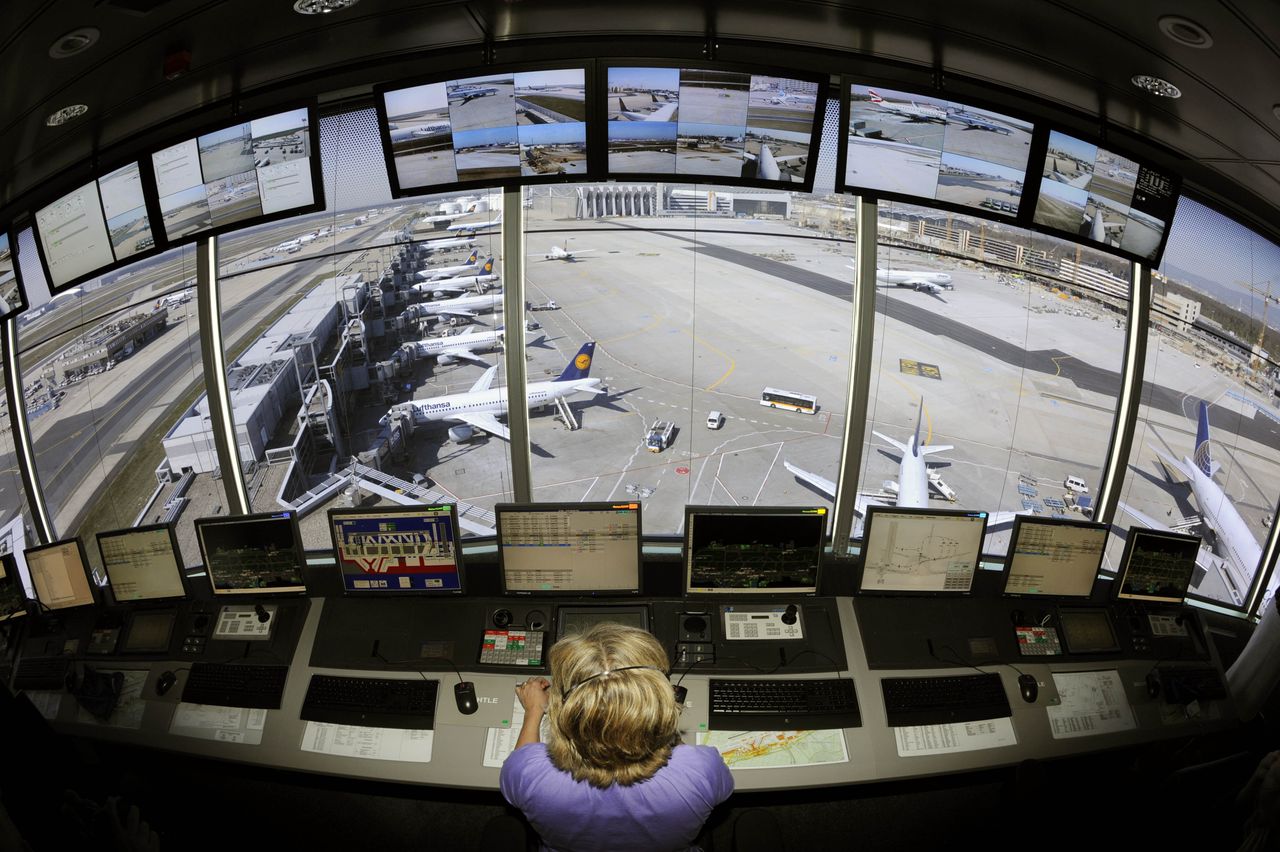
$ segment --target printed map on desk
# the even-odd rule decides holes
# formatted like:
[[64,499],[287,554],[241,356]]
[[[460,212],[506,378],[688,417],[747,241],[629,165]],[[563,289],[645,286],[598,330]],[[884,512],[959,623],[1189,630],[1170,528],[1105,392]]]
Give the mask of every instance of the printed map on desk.
[[696,740],[699,745],[711,745],[719,750],[727,765],[733,769],[769,769],[799,767],[848,762],[849,757],[842,729],[802,731],[753,731],[743,732],[721,731],[699,732]]

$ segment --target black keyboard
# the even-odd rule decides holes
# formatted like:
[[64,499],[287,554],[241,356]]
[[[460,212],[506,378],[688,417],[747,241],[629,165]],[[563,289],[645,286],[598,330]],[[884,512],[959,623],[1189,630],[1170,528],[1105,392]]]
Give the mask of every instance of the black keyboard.
[[439,681],[421,679],[389,679],[312,675],[300,716],[302,720],[383,728],[432,729]]
[[1226,688],[1218,671],[1211,667],[1193,667],[1158,669],[1162,685],[1162,694],[1166,704],[1185,705],[1195,701],[1225,700],[1228,696]]
[[779,680],[777,679],[725,680],[711,679],[710,686],[709,728],[715,730],[810,730],[861,727],[861,719],[853,682],[850,678]]
[[13,688],[19,690],[60,690],[65,688],[65,680],[71,661],[70,657],[44,657],[38,658],[22,659],[18,664],[13,677]]
[[889,726],[896,727],[953,723],[1012,716],[1011,708],[999,675],[995,673],[933,677],[887,678],[881,680]]
[[182,693],[182,702],[224,706],[265,709],[280,709],[288,666],[211,663],[195,662],[192,666]]

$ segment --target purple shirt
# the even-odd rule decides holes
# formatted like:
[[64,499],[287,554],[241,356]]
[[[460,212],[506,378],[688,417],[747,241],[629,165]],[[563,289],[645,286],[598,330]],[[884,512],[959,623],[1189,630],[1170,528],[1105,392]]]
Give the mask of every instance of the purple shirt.
[[626,787],[615,784],[603,789],[576,780],[550,762],[545,744],[537,743],[519,748],[507,758],[500,772],[501,791],[509,803],[522,811],[542,839],[542,849],[557,852],[608,850],[615,852],[658,852],[662,850],[685,850],[691,845],[713,808],[731,795],[735,782],[717,749],[707,746],[676,745],[669,761],[650,778]]

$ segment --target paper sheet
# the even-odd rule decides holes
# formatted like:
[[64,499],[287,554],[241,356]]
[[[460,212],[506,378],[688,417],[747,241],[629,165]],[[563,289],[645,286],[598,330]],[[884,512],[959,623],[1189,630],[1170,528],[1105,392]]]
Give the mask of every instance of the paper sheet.
[[834,763],[848,763],[849,757],[843,729],[800,731],[760,731],[744,732],[720,731],[698,732],[695,739],[698,744],[716,746],[729,768],[735,770],[794,768]]
[[1060,705],[1046,707],[1053,739],[1063,739],[1103,734],[1134,729],[1136,725],[1117,670],[1087,672],[1053,673],[1053,679],[1061,701]]
[[898,757],[912,757],[954,753],[1003,747],[1016,745],[1017,741],[1011,718],[1002,717],[993,719],[956,723],[901,727],[893,728]]
[[366,727],[313,722],[307,722],[300,748],[304,751],[354,758],[427,763],[431,761],[434,734],[433,730],[414,730]]
[[[487,728],[483,766],[491,768],[500,768],[515,747],[524,720],[525,712],[517,696],[514,700],[514,707],[512,711],[510,728]],[[546,742],[549,734],[549,720],[544,716],[540,731],[542,742]]]
[[[122,671],[124,682],[115,710],[107,721],[101,721],[77,704],[77,722],[83,724],[130,729],[137,730],[141,728],[143,716],[146,706],[142,693],[148,675],[148,671]],[[109,670],[99,670],[100,674],[110,676],[113,672]]]
[[238,708],[186,703],[179,703],[170,725],[169,732],[176,735],[220,741],[257,745],[261,743],[267,711],[263,709]]

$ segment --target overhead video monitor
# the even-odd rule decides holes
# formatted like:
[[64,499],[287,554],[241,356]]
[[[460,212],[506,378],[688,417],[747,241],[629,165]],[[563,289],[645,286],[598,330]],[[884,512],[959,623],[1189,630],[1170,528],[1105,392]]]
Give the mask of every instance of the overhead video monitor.
[[676,175],[695,179],[803,190],[812,186],[820,126],[817,120],[821,89],[817,79],[720,69],[616,66],[607,69],[606,106],[609,174],[612,178],[639,175]]
[[0,229],[0,320],[5,319],[27,308],[28,304],[25,289],[19,276],[16,256],[10,234],[6,231]]
[[0,623],[19,618],[27,614],[26,605],[27,598],[18,569],[16,558],[13,554],[2,554],[0,558]]
[[186,580],[183,572],[183,562],[172,526],[163,524],[97,533],[97,540],[103,566],[116,603],[128,603],[182,599],[187,596]]
[[323,206],[318,151],[318,131],[311,107],[302,107],[235,123],[164,148],[151,155],[165,238],[172,243],[245,225],[255,221],[318,210]]
[[1033,123],[1011,116],[943,98],[849,82],[841,191],[869,191],[949,203],[1011,218],[1019,213],[1034,129]]
[[463,588],[456,506],[448,504],[433,506],[389,506],[366,509],[330,509],[328,516],[335,557],[342,578],[344,591],[351,594],[461,592]]
[[1159,530],[1132,526],[1129,530],[1119,570],[1113,586],[1113,597],[1120,600],[1182,603],[1196,568],[1196,560],[1201,544],[1200,537]]
[[1169,172],[1149,166],[1087,141],[1053,130],[1049,135],[1033,222],[1044,228],[1143,262],[1154,264],[1158,261],[1177,202],[1180,179]]
[[53,291],[58,291],[102,272],[119,262],[155,247],[155,239],[145,197],[139,164],[134,162],[87,183],[35,212],[35,229],[39,249]]
[[502,72],[411,85],[397,84],[377,88],[380,129],[394,195],[423,194],[462,184],[492,185],[507,180],[536,181],[540,178],[559,180],[585,176],[589,170],[587,143],[587,88],[585,67],[560,69]]
[[505,594],[551,593],[565,595],[622,595],[639,593],[641,577],[641,506],[639,502],[605,503],[498,504],[495,508],[499,561]]
[[78,539],[69,539],[25,549],[24,555],[34,587],[36,599],[45,607],[51,610],[60,610],[98,604],[100,592],[92,577],[90,568],[81,543]]
[[969,593],[978,567],[988,514],[984,512],[869,506],[865,517],[859,590],[863,594],[904,594],[963,595]]
[[1044,518],[1025,515],[1015,517],[1008,556],[1004,594],[1064,598],[1088,598],[1100,569],[1108,536],[1108,525],[1100,523]]
[[303,553],[295,512],[279,512],[234,516],[198,518],[195,522],[195,529],[203,563],[214,595],[242,595],[293,594],[306,592],[302,575]]
[[684,531],[685,592],[689,594],[816,594],[827,521],[827,510],[823,507],[702,507],[686,506]]

